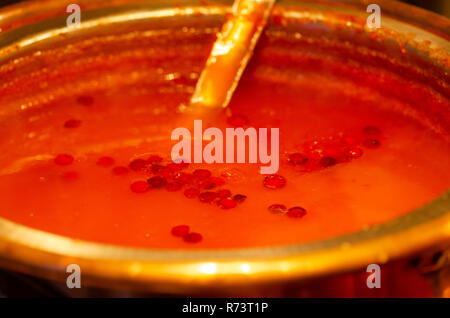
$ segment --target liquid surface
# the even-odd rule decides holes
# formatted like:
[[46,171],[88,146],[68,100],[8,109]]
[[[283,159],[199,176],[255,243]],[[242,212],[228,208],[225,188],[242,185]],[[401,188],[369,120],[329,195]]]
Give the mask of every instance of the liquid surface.
[[[151,35],[137,34],[81,41],[69,49],[62,47],[20,60],[20,71],[11,73],[15,66],[11,63],[0,70],[5,75],[1,83],[3,110],[0,128],[0,143],[5,150],[0,156],[0,216],[37,229],[84,240],[130,246],[165,248],[225,248],[270,246],[308,242],[357,231],[372,225],[391,220],[434,199],[446,190],[450,182],[449,156],[450,150],[445,129],[429,122],[420,110],[448,105],[448,99],[442,91],[420,86],[410,74],[406,75],[361,62],[358,58],[338,51],[325,54],[323,48],[274,34],[266,34],[247,70],[227,110],[211,118],[203,118],[203,128],[250,127],[280,128],[280,168],[275,177],[267,178],[259,173],[260,164],[192,164],[180,166],[170,165],[171,131],[178,127],[186,127],[193,133],[193,118],[179,112],[179,105],[188,102],[214,37],[212,29],[174,34]],[[53,69],[41,68],[27,74],[27,66],[37,62]],[[183,37],[174,48],[169,42],[179,34]],[[12,74],[18,77],[13,85],[9,84]],[[144,169],[140,165],[135,159],[145,159]],[[214,192],[212,200],[203,192]],[[27,93],[22,93],[21,88],[27,87]]]

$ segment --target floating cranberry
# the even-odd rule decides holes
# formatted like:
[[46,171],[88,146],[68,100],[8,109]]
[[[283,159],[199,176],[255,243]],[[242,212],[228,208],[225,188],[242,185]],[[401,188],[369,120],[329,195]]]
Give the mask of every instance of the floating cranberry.
[[178,158],[173,159],[173,164],[179,165],[181,169],[184,169],[188,167],[189,165],[189,164],[186,159],[180,157]]
[[182,169],[182,165],[180,164],[172,163],[167,164],[166,168],[172,172],[177,172]]
[[75,180],[79,178],[79,173],[75,171],[69,171],[65,173],[62,176],[63,179],[68,180]]
[[123,166],[117,166],[112,169],[112,173],[116,175],[123,175],[128,173],[129,172],[128,168],[127,168]]
[[183,172],[179,172],[175,174],[174,179],[175,180],[180,182],[185,185],[188,184],[192,184],[194,179],[193,175],[188,173]]
[[71,119],[69,120],[68,120],[64,123],[64,127],[67,128],[76,128],[80,126],[81,124],[81,120]]
[[83,105],[86,106],[92,105],[94,101],[94,98],[92,96],[86,95],[80,95],[82,96],[78,96],[76,100],[78,103]]
[[145,169],[148,165],[147,161],[143,159],[136,159],[132,161],[131,161],[129,165],[129,168],[134,171],[141,171]]
[[167,184],[167,182],[166,178],[159,176],[156,176],[149,178],[147,181],[151,188],[156,189],[164,188]]
[[185,190],[184,193],[185,196],[190,199],[195,198],[199,195],[200,191],[198,189],[194,188],[189,188]]
[[218,196],[217,193],[209,191],[205,191],[207,192],[203,192],[198,195],[199,200],[204,203],[210,203],[215,200]]
[[173,171],[172,171],[166,166],[159,164],[155,163],[157,164],[152,164],[151,171],[155,174],[159,175],[163,177],[169,178],[173,177]]
[[362,149],[358,148],[351,148],[353,149],[349,149],[347,153],[348,154],[348,158],[353,159],[355,159],[361,157],[363,153]]
[[374,149],[379,147],[381,143],[380,142],[378,139],[374,139],[370,138],[364,140],[363,145],[368,148]]
[[214,189],[216,186],[217,185],[208,178],[206,179],[194,179],[194,185],[198,187],[199,188],[209,190]]
[[363,128],[363,134],[367,135],[368,136],[379,136],[381,134],[381,130],[378,128],[374,126],[367,126]]
[[323,150],[324,157],[328,157],[337,158],[341,155],[342,150],[339,148],[335,146],[328,146]]
[[276,214],[282,214],[286,213],[287,209],[288,208],[284,205],[282,204],[272,204],[272,205],[268,207],[268,209],[271,213]]
[[222,198],[217,201],[217,205],[223,209],[229,209],[233,208],[237,206],[237,204],[232,198],[226,197],[227,198]]
[[205,169],[196,169],[193,173],[194,177],[199,178],[205,179],[203,178],[209,178],[211,176],[211,172],[209,170]]
[[227,123],[232,126],[235,127],[240,127],[245,126],[248,122],[248,120],[246,116],[238,114],[236,114],[227,118]]
[[182,161],[178,162],[175,162],[173,163],[180,166],[180,169],[186,169],[189,165],[189,163],[187,162]]
[[215,188],[218,186],[215,183],[209,180],[206,180],[208,181],[204,183],[203,188],[207,190],[210,190]]
[[226,189],[222,189],[217,191],[217,195],[221,198],[226,198],[231,197],[232,194],[230,190]]
[[210,176],[209,181],[213,182],[217,187],[221,186],[225,184],[225,182],[222,178],[216,177],[211,177]]
[[275,174],[274,175],[270,175],[265,177],[263,183],[264,187],[271,189],[278,189],[283,188],[286,184],[286,180],[283,176]]
[[143,193],[147,192],[150,188],[149,189],[149,184],[145,181],[134,181],[130,186],[131,191],[135,192],[136,193]]
[[68,165],[72,164],[74,160],[73,156],[72,156],[68,154],[58,154],[54,159],[55,164],[60,165]]
[[294,218],[299,218],[303,217],[307,213],[305,209],[301,207],[293,207],[289,209],[287,213],[287,216]]
[[163,160],[163,158],[157,155],[151,155],[147,160],[148,163],[155,163],[162,162]]
[[190,229],[188,225],[177,225],[179,226],[174,226],[171,231],[171,234],[177,237],[183,237],[188,234],[189,234]]
[[112,157],[105,156],[98,159],[97,164],[98,165],[106,167],[113,165],[115,161]]
[[172,192],[177,191],[181,189],[183,185],[179,182],[173,181],[172,182],[168,182],[166,186],[166,190],[170,191]]
[[325,156],[327,157],[323,157],[320,161],[320,165],[323,167],[328,167],[333,166],[337,164],[337,160],[334,158],[330,156]]
[[246,200],[247,196],[241,194],[237,194],[233,196],[233,200],[237,203],[240,204],[244,202]]
[[153,163],[151,166],[151,171],[156,174],[161,173],[167,170],[169,170],[168,167],[158,163]]
[[201,234],[200,233],[192,232],[190,233],[189,233],[184,236],[183,235],[183,240],[188,243],[197,243],[201,242],[203,238]]
[[288,160],[291,164],[296,165],[301,165],[307,162],[308,160],[308,158],[304,157],[302,154],[298,153],[294,153],[289,155]]

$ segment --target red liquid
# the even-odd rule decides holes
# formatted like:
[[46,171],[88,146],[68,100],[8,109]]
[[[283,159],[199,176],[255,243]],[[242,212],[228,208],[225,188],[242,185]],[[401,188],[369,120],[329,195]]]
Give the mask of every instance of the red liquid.
[[[325,59],[320,50],[300,43],[297,50],[289,49],[289,43],[275,48],[267,38],[261,44],[229,107],[234,117],[225,112],[213,119],[204,120],[203,127],[230,128],[230,123],[252,127],[280,127],[280,168],[278,172],[287,182],[264,182],[265,176],[259,174],[259,164],[191,164],[180,171],[190,173],[197,169],[207,169],[215,179],[201,178],[188,185],[185,179],[180,187],[176,174],[165,170],[170,161],[171,131],[181,125],[193,131],[193,121],[177,112],[179,104],[188,101],[212,38],[208,35],[192,35],[200,44],[182,42],[174,52],[165,41],[144,43],[131,49],[131,55],[115,56],[88,60],[91,51],[105,52],[109,42],[97,44],[96,49],[84,47],[84,60],[72,68],[70,58],[66,64],[48,61],[57,71],[51,75],[42,71],[34,77],[25,76],[13,87],[3,87],[4,103],[14,109],[31,94],[40,94],[39,83],[50,83],[41,94],[55,97],[53,101],[4,115],[0,131],[2,145],[0,187],[0,216],[31,227],[75,238],[121,245],[164,248],[225,248],[270,246],[302,243],[357,231],[371,225],[391,220],[434,199],[448,188],[450,177],[448,136],[443,128],[425,120],[412,104],[414,98],[423,110],[448,104],[447,95],[442,94],[372,65],[367,66],[354,57],[354,64],[345,62],[341,52]],[[139,163],[128,167],[135,158],[147,159],[152,155],[162,156],[163,161],[139,172]],[[189,234],[174,235],[174,226],[188,225]],[[21,86],[33,91],[26,96],[20,95]],[[274,204],[284,205],[286,209],[268,210]],[[404,99],[397,98],[392,92],[400,92]],[[138,183],[157,176],[162,179]],[[310,62],[315,57],[325,65]],[[91,80],[99,79],[100,86],[95,86]],[[246,199],[229,199],[238,194]],[[173,59],[180,54],[185,51],[183,58]],[[101,89],[106,82],[109,89]]]

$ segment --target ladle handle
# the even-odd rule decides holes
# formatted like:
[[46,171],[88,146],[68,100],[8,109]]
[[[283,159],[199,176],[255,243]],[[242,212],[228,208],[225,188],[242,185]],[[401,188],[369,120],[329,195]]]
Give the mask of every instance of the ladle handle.
[[194,93],[191,99],[191,105],[198,105],[201,107],[218,108],[227,106],[240,79],[244,70],[250,59],[256,44],[267,22],[274,4],[276,0],[236,0],[233,5],[232,10],[232,16],[226,21],[217,37],[209,57],[197,83]]

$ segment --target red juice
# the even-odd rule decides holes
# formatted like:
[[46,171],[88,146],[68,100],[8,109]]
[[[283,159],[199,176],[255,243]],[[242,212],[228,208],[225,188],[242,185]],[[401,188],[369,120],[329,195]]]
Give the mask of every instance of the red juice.
[[[396,64],[381,53],[368,62],[368,53],[351,48],[346,51],[336,43],[320,46],[298,38],[269,32],[263,38],[228,108],[214,117],[203,118],[203,126],[224,129],[232,126],[280,128],[280,168],[274,177],[259,174],[260,164],[200,164],[176,165],[171,160],[171,131],[177,127],[193,128],[193,118],[180,112],[179,105],[188,102],[214,37],[210,29],[150,35],[139,33],[80,40],[68,46],[60,46],[2,65],[0,104],[4,104],[0,128],[0,142],[3,150],[0,156],[0,216],[30,227],[78,239],[119,245],[169,249],[261,247],[303,243],[358,231],[370,226],[391,220],[425,204],[443,193],[450,184],[448,124],[445,117],[439,122],[425,111],[449,107],[448,87],[425,79],[415,69]],[[7,83],[12,75],[16,77],[14,85]]]

